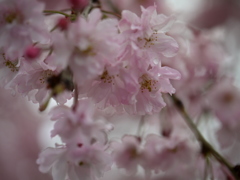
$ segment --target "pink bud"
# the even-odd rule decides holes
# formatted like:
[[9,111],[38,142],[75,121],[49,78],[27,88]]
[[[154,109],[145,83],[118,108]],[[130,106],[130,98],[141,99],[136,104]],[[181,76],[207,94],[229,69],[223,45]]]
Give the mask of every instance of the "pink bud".
[[40,54],[40,49],[37,47],[32,46],[28,47],[25,51],[25,57],[29,59],[33,59],[39,56]]
[[75,9],[82,10],[89,4],[89,0],[68,0],[73,7]]
[[61,18],[58,20],[57,26],[62,30],[66,30],[68,27],[69,23],[69,19],[67,18],[63,18],[65,17]]

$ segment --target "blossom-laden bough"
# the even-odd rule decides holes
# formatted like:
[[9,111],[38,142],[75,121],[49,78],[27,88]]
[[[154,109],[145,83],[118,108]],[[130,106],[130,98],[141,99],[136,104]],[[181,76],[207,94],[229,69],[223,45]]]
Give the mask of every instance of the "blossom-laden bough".
[[[33,103],[39,104],[39,110],[44,112],[52,98],[58,103],[50,112],[51,119],[55,122],[51,133],[51,137],[59,136],[62,143],[44,150],[40,153],[37,162],[42,173],[51,172],[53,180],[88,180],[107,179],[112,169],[124,169],[128,177],[132,179],[183,179],[240,179],[239,167],[240,157],[235,153],[239,147],[239,88],[233,84],[234,79],[223,71],[225,62],[229,55],[222,43],[217,42],[214,30],[205,31],[194,26],[190,23],[181,21],[164,6],[164,2],[142,1],[142,7],[139,1],[91,0],[0,0],[0,77],[1,87],[19,95],[26,97]],[[133,122],[130,118],[139,120],[137,133],[127,132]],[[121,123],[126,125],[120,136],[113,138]],[[72,107],[67,106],[66,101],[73,99]],[[128,179],[122,173],[117,179]],[[120,123],[113,120],[120,117]]]

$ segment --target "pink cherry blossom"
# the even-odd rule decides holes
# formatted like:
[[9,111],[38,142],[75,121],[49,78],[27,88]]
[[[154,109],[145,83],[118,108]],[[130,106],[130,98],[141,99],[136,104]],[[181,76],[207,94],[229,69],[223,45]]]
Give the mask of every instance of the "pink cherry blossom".
[[240,101],[239,90],[238,88],[234,86],[230,79],[223,79],[215,85],[211,90],[208,95],[208,102],[209,106],[223,124],[231,128],[233,128],[237,126],[239,126],[238,117],[239,119],[239,111],[238,109]]
[[5,0],[0,2],[0,25],[1,23],[0,32],[0,48],[4,48],[6,55],[12,59],[18,58],[23,55],[26,48],[31,45],[35,42],[46,42],[49,38],[47,30],[44,23],[44,17],[42,13],[44,8],[44,4],[39,2],[36,0],[28,1],[30,0]]
[[146,72],[142,71],[139,72],[138,79],[138,85],[139,89],[137,94],[136,97],[136,103],[135,103],[131,105],[126,105],[125,107],[126,111],[135,114],[145,115],[146,114],[151,114],[155,112],[159,112],[166,104],[162,98],[162,93],[167,93],[171,94],[175,93],[175,89],[172,86],[169,79],[177,79],[181,78],[179,72],[175,70],[168,67],[160,67],[160,65],[155,65],[157,66],[152,67],[147,71]]
[[77,180],[83,177],[86,179],[93,180],[102,177],[104,172],[110,170],[111,164],[111,156],[104,151],[106,142],[107,140],[104,126],[94,121],[94,117],[93,104],[87,99],[83,99],[78,102],[79,103],[75,111],[65,106],[59,106],[55,108],[52,112],[52,119],[57,121],[52,132],[52,136],[58,135],[61,137],[62,141],[66,143],[66,146],[55,148],[50,148],[43,151],[38,160],[38,164],[40,164],[40,171],[45,173],[52,170],[53,178],[54,180],[60,178],[64,179],[69,178],[72,180]]
[[43,151],[39,156],[37,162],[40,166],[39,165],[39,170],[44,173],[51,171],[52,172],[53,180],[64,180],[68,178],[72,180],[77,180],[80,178],[91,180],[95,180],[103,176],[104,172],[110,170],[111,166],[111,160],[110,156],[99,147],[95,145],[90,146],[76,147],[76,149],[67,149],[66,147],[50,148]]
[[[110,106],[117,107],[121,111],[125,109],[128,113],[133,114],[140,114],[142,115],[160,111],[165,105],[161,93],[167,93],[171,94],[175,93],[175,89],[172,86],[169,79],[179,79],[180,75],[178,71],[167,67],[161,67],[160,64],[156,65],[153,67],[149,66],[149,68],[145,73],[145,66],[143,70],[139,69],[131,64],[122,67],[127,63],[123,63],[117,64],[114,66],[106,66],[105,70],[101,76],[92,83],[85,85],[88,97],[92,98],[98,103],[98,107],[103,109]],[[143,61],[143,59],[139,59],[139,61]]]
[[95,102],[99,103],[99,107],[104,108],[111,106],[115,107],[120,106],[123,104],[125,105],[129,105],[135,103],[135,99],[134,98],[138,90],[138,86],[134,77],[133,74],[130,73],[128,69],[124,68],[122,64],[118,64],[114,66],[106,66],[104,72],[92,83],[90,88],[88,91],[88,96],[94,98]]
[[125,50],[124,54],[128,54],[130,56],[135,53],[133,52],[139,49],[140,56],[146,53],[149,58],[148,62],[152,63],[153,59],[157,59],[159,62],[159,57],[163,56],[170,57],[175,56],[178,50],[178,45],[176,41],[171,37],[165,34],[168,32],[174,21],[174,17],[167,17],[162,14],[158,15],[156,11],[156,6],[151,6],[146,9],[142,7],[142,14],[140,18],[135,14],[129,11],[125,10],[122,13],[122,18],[119,23],[119,28],[122,35],[125,40],[124,42]]
[[[47,79],[53,75],[54,73],[54,69],[47,69],[49,68],[45,64],[43,68],[38,62],[35,63],[31,65],[29,64],[25,64],[25,67],[22,68],[22,72],[18,73],[18,74],[11,83],[11,86],[17,86],[17,91],[23,95],[26,96],[31,92],[30,97],[32,101],[36,103],[37,102],[42,103],[49,97],[47,97],[50,92],[46,87],[47,87]],[[32,95],[34,94],[35,96]]]
[[72,43],[74,48],[70,59],[69,65],[72,70],[74,74],[74,78],[78,84],[82,86],[85,83],[89,80],[91,80],[102,74],[104,70],[104,66],[108,63],[114,63],[116,60],[116,55],[119,49],[118,38],[117,20],[113,19],[101,20],[102,15],[99,9],[94,9],[88,16],[88,18],[79,17],[77,21],[73,23],[69,26],[68,35],[68,40]]
[[141,161],[142,161],[141,156],[141,141],[138,137],[130,135],[126,135],[122,138],[122,142],[121,143],[117,142],[112,142],[111,147],[113,150],[113,157],[116,164],[119,168],[124,168],[128,174],[136,174],[138,165],[140,165]]
[[94,107],[90,100],[86,99],[81,99],[75,111],[68,107],[64,106],[58,106],[51,112],[53,116],[52,117],[53,120],[57,120],[51,133],[52,137],[59,135],[64,143],[66,143],[68,148],[78,146],[79,144],[83,145],[100,144],[104,146],[107,142],[107,133],[106,135],[107,127],[106,129],[107,124],[102,123],[95,121],[94,112]]
[[[27,96],[32,102],[42,104],[46,102],[51,95],[51,89],[48,88],[48,79],[53,76],[59,74],[59,70],[54,67],[55,66],[50,66],[44,62],[39,60],[39,61],[30,62],[25,60],[21,65],[21,68],[18,73],[14,78],[9,85],[9,88],[16,90],[16,91],[24,96]],[[64,92],[63,94],[55,97],[55,98],[59,103],[63,104],[69,99],[72,97],[71,92]]]
[[192,165],[194,165],[196,161],[198,156],[199,150],[190,139],[187,139],[183,137],[178,137],[173,135],[169,138],[162,137],[152,134],[154,135],[148,135],[144,149],[143,154],[145,161],[143,161],[143,166],[148,169],[154,170],[156,173],[160,171],[163,171],[167,173],[172,172],[178,169],[177,167],[184,166],[186,170],[191,169]]
[[[38,167],[36,163],[36,159],[38,155],[41,148],[38,135],[36,132],[38,132],[42,123],[44,119],[43,117],[36,114],[33,110],[31,104],[25,99],[24,99],[18,95],[13,96],[9,91],[2,88],[0,88],[0,100],[1,104],[0,113],[1,116],[0,121],[0,164],[2,168],[0,169],[1,179],[4,180],[25,179],[46,180],[51,180],[51,177],[48,176],[39,172]],[[14,105],[11,103],[14,102]]]

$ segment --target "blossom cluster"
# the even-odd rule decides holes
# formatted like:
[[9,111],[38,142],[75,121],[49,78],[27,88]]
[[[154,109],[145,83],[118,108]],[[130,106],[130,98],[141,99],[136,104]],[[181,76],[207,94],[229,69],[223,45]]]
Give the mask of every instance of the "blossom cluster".
[[[2,42],[8,41],[9,45],[5,44],[1,46],[3,67],[10,75],[5,72],[1,78],[2,85],[27,96],[34,102],[41,104],[46,100],[49,95],[54,96],[59,103],[64,103],[69,98],[71,93],[61,93],[66,90],[73,91],[73,83],[78,87],[80,96],[88,97],[94,100],[102,109],[111,106],[126,111],[133,114],[142,114],[157,112],[165,105],[161,93],[168,93],[173,94],[175,90],[170,83],[170,79],[180,79],[180,74],[177,70],[167,67],[161,65],[161,57],[172,57],[178,52],[178,43],[171,37],[166,34],[171,26],[175,21],[173,17],[167,17],[163,15],[158,15],[156,11],[156,6],[152,6],[146,9],[142,7],[142,13],[141,18],[129,11],[123,11],[121,20],[113,19],[102,19],[102,14],[99,8],[93,9],[85,18],[81,15],[74,17],[74,20],[69,17],[58,17],[57,22],[52,22],[53,27],[51,34],[47,28],[43,29],[44,25],[44,16],[41,7],[45,4],[35,1],[35,6],[37,10],[30,8],[26,10],[22,7],[25,1],[20,4],[14,1],[6,5],[7,10],[4,21],[6,26],[2,26],[2,33],[1,38],[9,37],[9,40],[2,40]],[[32,32],[24,34],[17,30],[19,27],[23,31],[31,29]],[[63,71],[69,79],[60,75]],[[42,35],[39,42],[36,38]],[[62,81],[68,81],[65,85]],[[15,12],[15,8],[20,9]],[[28,13],[28,15],[23,15],[23,13]],[[12,18],[10,23],[8,18]],[[33,37],[29,36],[33,33]],[[59,88],[63,90],[55,90]]]
[[[165,179],[211,179],[216,178],[220,180],[231,179],[240,179],[239,166],[240,156],[235,153],[239,148],[240,135],[238,131],[240,126],[239,119],[240,91],[234,83],[234,77],[225,71],[227,60],[230,56],[224,45],[224,39],[219,38],[220,33],[213,30],[204,31],[200,29],[202,21],[197,22],[196,28],[189,22],[181,21],[164,6],[164,2],[145,1],[141,5],[139,1],[89,0],[0,0],[0,86],[15,94],[25,97],[33,103],[38,104],[40,111],[44,111],[52,98],[57,102],[57,106],[50,111],[49,115],[54,124],[51,137],[59,136],[62,143],[44,150],[39,155],[37,162],[39,169],[42,173],[51,173],[53,180],[87,180],[108,179],[106,175],[112,169],[124,169],[128,177],[122,174],[117,179]],[[129,124],[137,122],[136,133],[128,133],[127,129],[116,138],[111,137],[118,128],[120,123]],[[74,101],[71,107],[65,104],[69,100]],[[122,122],[114,122],[115,117],[120,117]],[[209,28],[213,25],[204,27]]]

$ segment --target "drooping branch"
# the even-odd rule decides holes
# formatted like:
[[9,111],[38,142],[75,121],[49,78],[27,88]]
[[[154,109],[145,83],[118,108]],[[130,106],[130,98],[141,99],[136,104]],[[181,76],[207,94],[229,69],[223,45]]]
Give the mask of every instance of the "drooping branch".
[[235,178],[237,180],[239,180],[240,178],[234,170],[234,166],[231,164],[221,155],[210,145],[197,128],[193,122],[191,118],[186,111],[183,104],[180,99],[179,99],[174,95],[172,95],[171,98],[174,104],[182,116],[186,123],[194,134],[201,144],[202,149],[202,153],[206,155],[211,155],[222,164],[226,166],[227,168],[232,174]]

